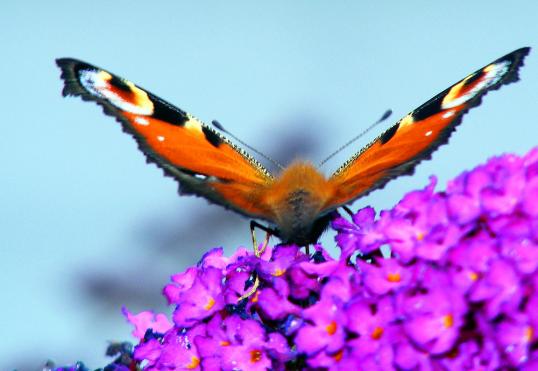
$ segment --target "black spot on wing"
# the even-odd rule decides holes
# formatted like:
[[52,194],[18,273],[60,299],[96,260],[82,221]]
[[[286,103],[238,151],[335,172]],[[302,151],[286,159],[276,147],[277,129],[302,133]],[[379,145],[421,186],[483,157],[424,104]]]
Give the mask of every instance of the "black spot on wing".
[[415,122],[417,121],[421,121],[438,113],[442,110],[441,103],[442,105],[442,100],[448,92],[450,90],[446,88],[446,90],[439,94],[435,97],[415,110],[411,114]]
[[153,118],[166,122],[173,125],[179,126],[183,126],[189,119],[186,113],[183,111],[171,106],[163,101],[152,94],[148,94],[150,98],[154,105],[154,111],[152,115]]
[[215,147],[219,147],[223,141],[218,134],[217,134],[212,130],[206,126],[202,126],[202,130],[206,139]]
[[114,75],[112,75],[112,79],[108,81],[112,86],[120,90],[128,93],[132,93],[132,91],[129,85],[127,85],[125,81],[122,79]]
[[397,124],[396,124],[384,132],[379,138],[379,139],[382,145],[388,142],[396,133],[400,125],[398,122]]

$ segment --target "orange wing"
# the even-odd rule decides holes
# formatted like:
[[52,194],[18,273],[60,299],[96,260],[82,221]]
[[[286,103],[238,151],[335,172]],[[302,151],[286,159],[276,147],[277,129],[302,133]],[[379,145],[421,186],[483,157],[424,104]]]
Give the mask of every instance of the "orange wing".
[[481,99],[488,91],[498,89],[501,85],[518,81],[518,70],[523,64],[523,60],[531,48],[521,48],[500,58],[481,69],[471,74],[425,103],[400,120],[349,160],[333,174],[329,180],[337,191],[328,204],[327,209],[332,209],[350,202],[376,189],[382,188],[389,180],[404,174],[412,174],[416,165],[422,160],[430,158],[432,153],[440,146],[446,143],[466,112],[481,103]]
[[258,201],[261,194],[273,178],[265,168],[250,156],[212,128],[202,123],[191,115],[173,106],[149,92],[142,89],[131,82],[92,65],[73,59],[57,59],[57,65],[62,69],[62,77],[65,82],[63,95],[79,96],[84,100],[94,101],[103,107],[106,114],[113,116],[122,124],[124,130],[135,138],[141,151],[146,155],[148,162],[153,162],[163,169],[165,174],[174,178],[180,183],[180,193],[202,196],[215,203],[225,206],[245,215],[265,219],[267,214]]

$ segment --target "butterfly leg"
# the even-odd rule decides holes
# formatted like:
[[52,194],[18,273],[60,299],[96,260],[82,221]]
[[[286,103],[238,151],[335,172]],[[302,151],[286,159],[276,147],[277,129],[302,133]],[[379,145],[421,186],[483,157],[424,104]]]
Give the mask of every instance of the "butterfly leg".
[[344,205],[343,207],[342,205],[342,208],[345,212],[349,214],[350,218],[351,217],[354,215],[351,209],[348,207]]
[[259,257],[263,254],[265,250],[268,245],[269,241],[269,239],[271,235],[269,232],[266,232],[266,235],[264,241],[262,245],[262,247],[258,252],[258,257]]
[[[253,243],[253,247],[256,257],[260,257],[265,250],[268,244],[270,236],[275,234],[274,230],[263,225],[251,219],[250,225],[251,235]],[[254,272],[255,276],[254,283],[250,290],[238,298],[238,302],[239,302],[255,294],[258,288],[260,283],[259,278],[256,272]],[[256,227],[266,232],[266,236],[263,244],[262,245],[261,249],[258,249],[258,245],[256,240],[255,229]]]
[[[262,255],[266,248],[268,244],[270,236],[275,234],[275,230],[274,230],[263,225],[253,220],[251,220],[250,225],[251,235],[253,243],[253,247],[255,255],[259,257]],[[266,232],[266,236],[263,244],[261,249],[258,249],[258,246],[255,233],[255,229],[256,227]]]
[[239,297],[237,301],[238,303],[245,299],[246,299],[255,294],[259,286],[259,278],[256,272],[255,274],[255,280],[253,285],[250,290],[246,292],[246,293]]

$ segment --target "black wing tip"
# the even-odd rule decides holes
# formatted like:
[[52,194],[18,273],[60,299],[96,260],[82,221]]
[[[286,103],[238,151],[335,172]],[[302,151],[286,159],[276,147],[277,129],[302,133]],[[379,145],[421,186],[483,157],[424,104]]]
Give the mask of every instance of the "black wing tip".
[[64,58],[59,58],[55,59],[56,65],[63,70],[67,70],[72,69],[72,70],[84,68],[85,69],[92,69],[96,70],[100,68],[95,66],[81,60],[73,58],[67,57],[62,57]]
[[509,59],[513,62],[513,66],[514,70],[517,70],[524,65],[524,61],[526,57],[530,54],[531,48],[532,47],[524,47],[514,51],[503,57]]
[[496,63],[504,61],[511,61],[518,68],[523,65],[523,61],[528,54],[530,53],[531,49],[531,47],[524,47],[517,49],[499,58],[492,63]]
[[98,70],[99,68],[80,60],[72,58],[59,58],[55,60],[56,64],[61,70],[61,78],[64,82],[64,87],[62,91],[62,96],[83,96],[87,93],[80,83],[78,75],[78,71],[83,70]]
[[66,57],[61,57],[63,58],[59,58],[55,59],[56,65],[61,68],[62,68],[65,66],[79,63],[83,63],[83,62],[74,58]]
[[522,47],[513,51],[507,55],[518,55],[522,57],[523,57],[527,56],[530,52],[532,48],[528,46],[526,47]]
[[74,59],[68,58],[60,58],[55,60],[56,64],[61,70],[61,78],[64,82],[64,87],[62,91],[62,96],[79,96],[83,94],[83,91],[77,76],[77,67],[80,62]]
[[[520,80],[519,75],[519,69],[524,66],[524,61],[526,57],[531,52],[531,47],[523,47],[513,51],[493,62],[494,63],[505,61],[509,61],[511,64],[510,68],[510,72],[506,74],[498,86],[516,82]],[[494,88],[490,90],[496,90]]]

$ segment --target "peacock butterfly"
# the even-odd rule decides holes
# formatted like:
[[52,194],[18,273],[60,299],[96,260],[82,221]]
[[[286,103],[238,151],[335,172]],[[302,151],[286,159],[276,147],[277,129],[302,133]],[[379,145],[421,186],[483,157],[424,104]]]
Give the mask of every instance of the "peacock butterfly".
[[480,104],[482,97],[489,91],[518,80],[518,71],[531,48],[520,48],[498,59],[464,78],[408,114],[348,160],[329,177],[322,174],[310,161],[295,161],[276,175],[272,174],[243,149],[235,145],[221,133],[187,113],[125,79],[82,61],[66,58],[56,60],[65,83],[63,95],[79,96],[84,100],[93,101],[102,106],[106,114],[113,116],[122,124],[123,130],[132,135],[149,161],[158,165],[166,174],[179,182],[181,194],[193,194],[252,218],[264,220],[272,224],[275,228],[264,228],[285,242],[304,246],[316,242],[328,225],[333,211],[348,204],[376,189],[382,188],[389,180],[404,174],[412,174],[416,165],[424,159],[429,159],[433,151],[446,142],[467,111]]

